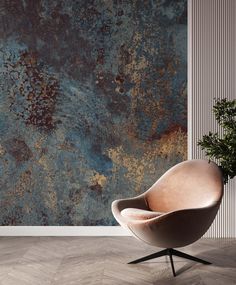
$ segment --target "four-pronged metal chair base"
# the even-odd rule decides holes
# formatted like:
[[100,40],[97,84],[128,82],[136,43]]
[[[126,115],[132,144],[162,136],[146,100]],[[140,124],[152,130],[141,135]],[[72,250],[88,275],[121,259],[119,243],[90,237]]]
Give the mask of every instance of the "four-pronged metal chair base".
[[168,255],[170,259],[172,271],[175,278],[176,275],[175,268],[174,269],[173,255],[176,256],[194,261],[204,264],[212,264],[209,262],[201,259],[187,254],[179,251],[172,248],[168,248],[166,249],[165,249],[156,253],[146,256],[130,262],[127,264],[135,264],[152,259]]

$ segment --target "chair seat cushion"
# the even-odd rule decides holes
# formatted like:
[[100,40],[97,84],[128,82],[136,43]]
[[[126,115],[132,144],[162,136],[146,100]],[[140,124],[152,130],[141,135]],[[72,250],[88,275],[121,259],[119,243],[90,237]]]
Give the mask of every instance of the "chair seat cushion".
[[159,216],[165,213],[159,212],[146,210],[135,208],[127,208],[123,210],[122,209],[121,214],[122,216],[130,219],[139,220],[144,220],[154,218]]

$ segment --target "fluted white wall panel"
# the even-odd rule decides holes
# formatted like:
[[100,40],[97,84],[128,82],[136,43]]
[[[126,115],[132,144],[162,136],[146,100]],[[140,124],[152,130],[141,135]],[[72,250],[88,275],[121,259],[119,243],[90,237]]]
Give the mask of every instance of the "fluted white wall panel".
[[[216,123],[215,119],[212,113],[212,108],[214,104],[214,98],[221,98],[236,99],[236,36],[236,0],[189,0],[188,3],[188,100],[188,153],[189,159],[194,158],[205,158],[204,153],[197,145],[197,141],[210,131],[218,131],[220,134],[222,131]],[[222,205],[215,221],[205,236],[208,237],[236,237],[236,185],[235,179],[230,181],[226,187]]]

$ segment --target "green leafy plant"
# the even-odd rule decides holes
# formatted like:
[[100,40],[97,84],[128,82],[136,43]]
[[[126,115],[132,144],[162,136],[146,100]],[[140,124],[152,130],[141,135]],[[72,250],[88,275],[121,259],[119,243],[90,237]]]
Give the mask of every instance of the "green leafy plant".
[[203,136],[202,140],[198,140],[198,145],[204,150],[209,159],[215,159],[219,165],[222,171],[225,184],[236,175],[236,100],[219,99],[215,99],[215,104],[213,107],[213,112],[218,123],[223,129],[222,134],[209,132],[209,134]]

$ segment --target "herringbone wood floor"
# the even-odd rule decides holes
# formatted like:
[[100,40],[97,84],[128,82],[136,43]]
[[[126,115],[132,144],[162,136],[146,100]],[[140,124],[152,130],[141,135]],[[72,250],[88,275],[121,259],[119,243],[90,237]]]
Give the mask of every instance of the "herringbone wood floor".
[[212,265],[204,265],[174,257],[175,265],[178,276],[175,279],[172,275],[169,260],[165,257],[135,265],[127,265],[127,262],[159,250],[158,248],[151,247],[142,243],[131,237],[2,237],[0,240],[0,285],[73,285],[77,284],[82,285],[90,284],[99,285],[121,285],[125,284],[146,285],[170,285],[174,284],[185,285],[213,285],[227,285],[236,284],[236,240],[217,240],[203,239],[190,246],[180,250],[207,260],[213,263]]

